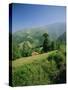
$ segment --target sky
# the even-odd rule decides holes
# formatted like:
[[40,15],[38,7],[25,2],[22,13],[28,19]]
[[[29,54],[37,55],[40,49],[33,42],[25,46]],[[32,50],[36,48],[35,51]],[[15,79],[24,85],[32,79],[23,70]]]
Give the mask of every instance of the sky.
[[62,6],[55,6],[41,5],[36,5],[32,4],[34,5],[28,4],[13,4],[12,7],[12,32],[15,32],[23,29],[26,28],[38,27],[46,25],[51,24],[58,22],[65,22],[66,18],[66,7]]

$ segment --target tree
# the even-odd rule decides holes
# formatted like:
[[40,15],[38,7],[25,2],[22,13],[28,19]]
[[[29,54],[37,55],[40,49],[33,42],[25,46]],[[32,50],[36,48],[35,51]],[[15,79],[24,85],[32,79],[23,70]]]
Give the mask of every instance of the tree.
[[55,42],[53,41],[52,40],[51,44],[50,48],[51,46],[51,50],[54,50],[55,48]]
[[49,42],[49,37],[48,33],[44,33],[43,35],[44,39],[43,46],[43,51],[45,52],[49,51],[50,47]]
[[32,46],[30,42],[28,41],[24,41],[22,48],[22,56],[25,57],[30,56],[32,52]]
[[56,49],[58,49],[59,51],[60,47],[60,42],[58,40],[56,44]]
[[13,43],[12,46],[12,60],[14,60],[21,57],[21,53],[19,48],[17,44],[15,43]]

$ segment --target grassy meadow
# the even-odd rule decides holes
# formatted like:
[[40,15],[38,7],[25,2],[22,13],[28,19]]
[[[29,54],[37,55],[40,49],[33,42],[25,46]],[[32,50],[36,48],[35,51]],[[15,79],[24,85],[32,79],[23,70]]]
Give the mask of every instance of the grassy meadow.
[[[12,85],[15,86],[23,86],[34,85],[38,85],[43,84],[41,85],[50,84],[64,83],[65,82],[65,69],[64,67],[65,63],[65,59],[63,53],[62,53],[57,50],[55,50],[50,52],[42,54],[41,54],[34,56],[27,57],[18,59],[14,61],[12,61]],[[64,74],[61,78],[60,76],[63,74],[62,73]],[[57,58],[58,56],[57,60],[58,59],[56,62],[56,56]],[[62,81],[63,78],[63,83]],[[61,69],[62,67],[62,71]]]

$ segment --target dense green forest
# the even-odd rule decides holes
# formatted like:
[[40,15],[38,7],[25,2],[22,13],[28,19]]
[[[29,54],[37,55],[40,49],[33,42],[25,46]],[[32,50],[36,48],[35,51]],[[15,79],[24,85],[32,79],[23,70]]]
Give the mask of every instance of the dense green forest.
[[34,28],[26,29],[13,33],[12,34],[12,82],[13,86],[30,85],[46,84],[50,84],[65,83],[66,81],[66,34],[65,23],[55,23],[57,24],[52,24],[45,27],[44,25],[44,27]]

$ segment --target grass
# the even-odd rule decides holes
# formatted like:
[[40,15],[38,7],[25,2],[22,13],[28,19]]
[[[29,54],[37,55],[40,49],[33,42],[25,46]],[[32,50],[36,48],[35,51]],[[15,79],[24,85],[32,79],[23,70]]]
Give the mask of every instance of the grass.
[[[54,53],[56,56],[58,51],[56,50],[54,51],[52,51],[47,53],[41,54],[34,56],[27,57],[18,59],[14,61],[12,61],[12,85],[15,86],[21,86],[34,85],[38,85],[43,84],[41,85],[48,84],[52,84],[56,83],[54,79],[55,79],[57,74],[58,74],[59,70],[57,67],[58,64],[57,64],[55,60],[50,60],[49,62],[48,58],[51,54],[52,58]],[[60,60],[62,58],[58,59]],[[60,55],[58,56],[60,57]]]
[[56,51],[52,51],[48,53],[41,54],[33,56],[27,57],[25,57],[12,61],[12,67],[17,67],[27,63],[30,63],[38,61],[42,59],[46,59],[48,55],[49,54],[57,51],[55,50]]

